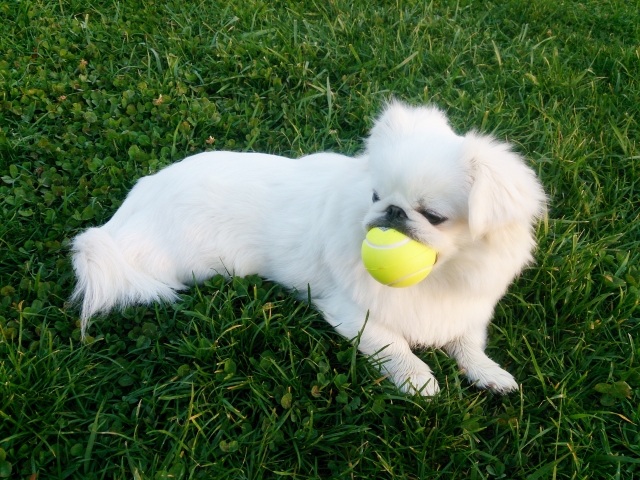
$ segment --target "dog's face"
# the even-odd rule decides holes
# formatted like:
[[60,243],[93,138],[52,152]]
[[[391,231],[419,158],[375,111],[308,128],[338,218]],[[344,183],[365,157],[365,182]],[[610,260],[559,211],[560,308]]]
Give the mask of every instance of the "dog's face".
[[[464,243],[469,236],[468,221],[468,200],[470,188],[470,178],[461,161],[461,151],[462,143],[460,137],[443,138],[436,135],[429,135],[421,138],[406,138],[389,152],[378,151],[370,154],[373,177],[373,190],[371,194],[371,207],[365,219],[365,228],[382,227],[393,228],[421,243],[431,246],[438,252],[440,262],[454,254],[460,243]],[[425,143],[433,146],[428,150],[424,150]]]
[[459,251],[481,241],[482,237],[507,224],[518,223],[529,229],[534,218],[541,214],[545,197],[532,171],[505,145],[472,133],[463,138],[453,132],[443,114],[436,109],[427,107],[409,107],[395,102],[388,107],[373,127],[367,146],[373,185],[370,208],[363,222],[366,230],[375,227],[393,228],[422,243],[430,246],[438,252],[437,268],[442,266]]

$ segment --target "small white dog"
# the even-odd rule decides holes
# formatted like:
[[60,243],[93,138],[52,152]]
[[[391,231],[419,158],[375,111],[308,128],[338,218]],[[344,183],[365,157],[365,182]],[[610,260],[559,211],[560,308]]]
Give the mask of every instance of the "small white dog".
[[[383,367],[398,387],[431,396],[440,390],[430,368],[411,351],[411,346],[442,347],[456,359],[462,372],[479,387],[504,393],[519,388],[513,377],[484,353],[488,327],[494,307],[514,278],[532,258],[534,222],[544,212],[546,197],[537,177],[507,145],[477,134],[455,135],[442,112],[433,107],[412,107],[393,101],[373,126],[364,154],[354,158],[332,153],[318,153],[295,160],[272,155],[253,153],[209,152],[195,155],[139,180],[113,218],[101,227],[88,229],[73,240],[73,264],[78,280],[72,299],[82,301],[81,319],[83,336],[91,316],[117,306],[177,299],[175,291],[219,273],[243,276],[254,273],[306,295],[309,285],[313,302],[340,334],[352,340],[361,332],[359,351],[383,359]],[[392,227],[436,250],[439,256],[431,274],[418,285],[397,289],[380,285],[365,271],[359,251],[367,230],[375,226]]]

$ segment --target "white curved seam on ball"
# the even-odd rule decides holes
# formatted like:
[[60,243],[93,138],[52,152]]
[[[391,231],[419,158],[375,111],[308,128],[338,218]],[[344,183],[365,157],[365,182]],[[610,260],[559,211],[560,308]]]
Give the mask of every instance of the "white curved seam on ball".
[[364,240],[366,244],[372,248],[377,249],[391,249],[399,247],[404,245],[410,242],[411,240],[410,238],[406,238],[396,243],[389,245],[377,245],[372,243],[367,239]]
[[393,282],[386,284],[388,286],[392,286],[405,280],[410,277],[421,273],[425,271],[426,270],[430,270],[434,267],[431,265],[415,272],[409,274],[401,278],[396,280]]

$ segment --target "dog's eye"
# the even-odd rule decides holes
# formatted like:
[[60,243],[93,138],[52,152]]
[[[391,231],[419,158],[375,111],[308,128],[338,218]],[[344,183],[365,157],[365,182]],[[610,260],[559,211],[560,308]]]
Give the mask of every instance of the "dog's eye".
[[373,193],[372,200],[374,203],[379,201],[380,199],[377,193],[374,191]]
[[447,220],[447,218],[439,215],[431,211],[427,210],[419,212],[433,225],[438,225],[442,223]]

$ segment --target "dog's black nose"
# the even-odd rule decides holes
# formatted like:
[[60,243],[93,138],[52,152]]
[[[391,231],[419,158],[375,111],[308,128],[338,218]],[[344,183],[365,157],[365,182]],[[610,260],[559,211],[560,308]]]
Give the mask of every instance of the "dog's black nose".
[[399,207],[394,205],[390,205],[386,210],[386,217],[388,220],[407,219],[407,215],[403,209]]

